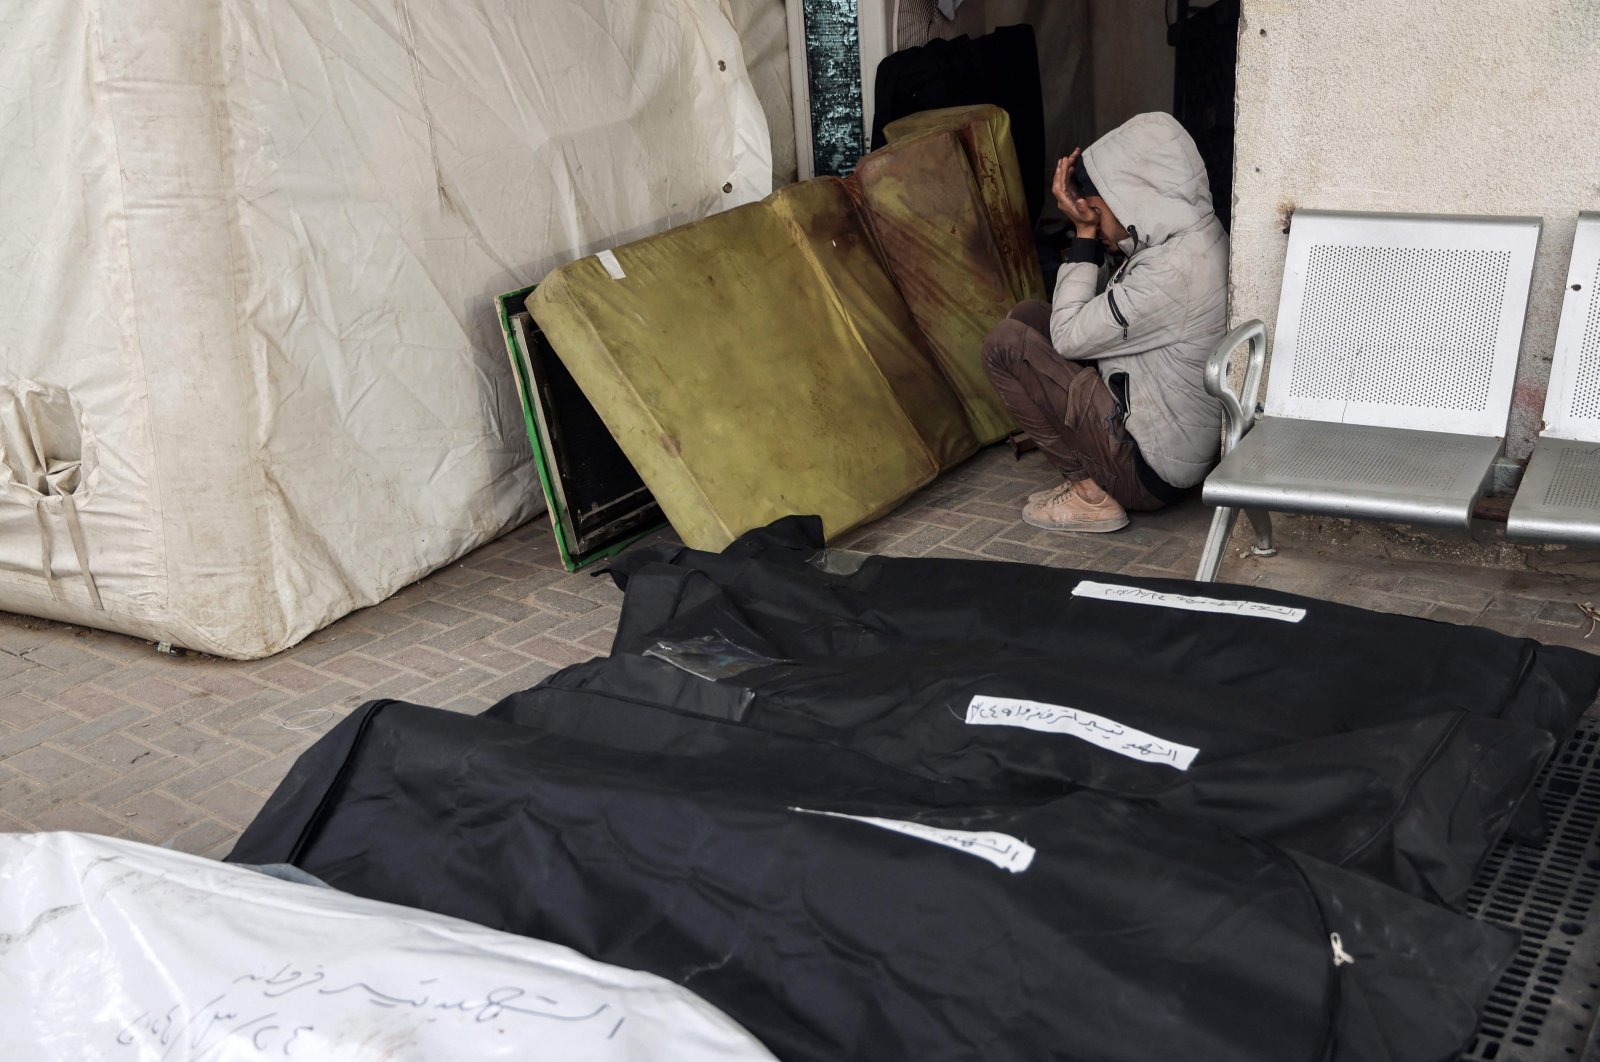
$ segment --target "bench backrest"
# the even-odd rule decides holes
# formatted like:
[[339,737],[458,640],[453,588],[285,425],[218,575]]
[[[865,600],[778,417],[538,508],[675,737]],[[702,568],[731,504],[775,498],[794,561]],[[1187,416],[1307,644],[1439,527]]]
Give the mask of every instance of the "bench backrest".
[[1498,437],[1505,434],[1540,223],[1536,218],[1467,217],[1304,211],[1293,214],[1264,411],[1272,416]]
[[1585,212],[1579,216],[1543,415],[1545,435],[1588,442],[1600,442],[1600,299],[1595,298],[1595,289],[1600,283],[1600,214]]

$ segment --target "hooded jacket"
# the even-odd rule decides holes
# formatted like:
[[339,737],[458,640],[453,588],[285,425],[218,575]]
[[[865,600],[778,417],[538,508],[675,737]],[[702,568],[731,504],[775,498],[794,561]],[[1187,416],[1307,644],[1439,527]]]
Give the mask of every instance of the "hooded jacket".
[[1185,488],[1201,481],[1218,453],[1222,405],[1204,390],[1204,368],[1210,352],[1226,330],[1228,237],[1213,210],[1206,170],[1191,137],[1172,116],[1161,112],[1137,115],[1087,148],[1080,160],[1104,200],[1129,234],[1118,246],[1129,257],[1097,296],[1098,265],[1070,260],[1059,271],[1050,321],[1051,340],[1057,352],[1071,361],[1098,361],[1100,374],[1110,385],[1120,373],[1126,375],[1127,427],[1148,464],[1167,484]]

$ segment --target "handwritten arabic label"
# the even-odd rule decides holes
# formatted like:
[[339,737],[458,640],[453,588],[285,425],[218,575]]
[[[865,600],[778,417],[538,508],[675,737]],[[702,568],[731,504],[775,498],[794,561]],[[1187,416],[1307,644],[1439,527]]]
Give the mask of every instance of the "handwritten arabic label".
[[977,695],[972,698],[964,721],[971,725],[1013,726],[1046,733],[1070,735],[1142,762],[1163,764],[1187,771],[1200,749],[1165,740],[1089,712],[1034,701]]
[[626,276],[615,254],[611,249],[599,251],[595,256],[601,263],[613,280],[623,280]]
[[1185,610],[1249,616],[1295,623],[1300,622],[1307,614],[1305,609],[1251,601],[1219,599],[1163,592],[1137,587],[1084,581],[1077,584],[1072,591],[1073,596],[1128,603],[1143,604]]
[[937,844],[981,858],[1011,873],[1021,873],[1029,868],[1037,851],[1024,841],[1011,835],[992,831],[970,831],[929,825],[915,822],[792,807],[793,812],[845,819],[864,823]]
[[[330,1043],[306,1017],[319,1014],[325,1025],[339,1026],[337,1019],[366,1004],[386,1010],[406,1010],[428,1015],[427,1021],[449,1020],[494,1028],[503,1034],[508,1024],[535,1018],[568,1024],[593,1022],[592,1035],[605,1040],[614,1039],[626,1020],[609,1002],[586,1002],[572,1005],[507,984],[481,994],[464,995],[428,978],[406,986],[392,985],[383,991],[364,980],[340,977],[319,965],[303,969],[287,962],[274,972],[239,975],[230,988],[195,1006],[175,1002],[164,1011],[144,1011],[123,1027],[116,1039],[118,1046],[140,1050],[142,1058],[161,1048],[160,1060],[176,1057],[201,1062],[218,1057],[219,1052],[245,1052],[238,1057],[295,1057],[298,1047],[316,1054]],[[321,997],[339,997],[338,1001],[320,1002]],[[247,1042],[256,1054],[243,1051]]]

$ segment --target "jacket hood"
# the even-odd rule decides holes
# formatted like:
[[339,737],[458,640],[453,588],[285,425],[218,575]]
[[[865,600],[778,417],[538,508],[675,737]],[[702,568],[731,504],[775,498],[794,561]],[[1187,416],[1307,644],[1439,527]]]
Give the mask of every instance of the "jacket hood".
[[1092,182],[1130,236],[1118,245],[1127,254],[1162,243],[1171,237],[1201,224],[1214,214],[1207,172],[1192,138],[1170,114],[1153,112],[1138,115],[1098,139],[1082,153],[1082,161]]

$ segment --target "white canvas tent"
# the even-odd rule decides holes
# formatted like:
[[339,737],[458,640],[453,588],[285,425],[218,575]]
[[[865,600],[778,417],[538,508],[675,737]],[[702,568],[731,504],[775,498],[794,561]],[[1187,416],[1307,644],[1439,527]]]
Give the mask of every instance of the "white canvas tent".
[[374,602],[536,513],[539,497],[491,298],[539,280],[554,264],[766,195],[773,170],[767,129],[728,9],[714,0],[29,0],[0,8],[0,376],[0,609],[92,625],[234,658],[267,656],[351,610]]

